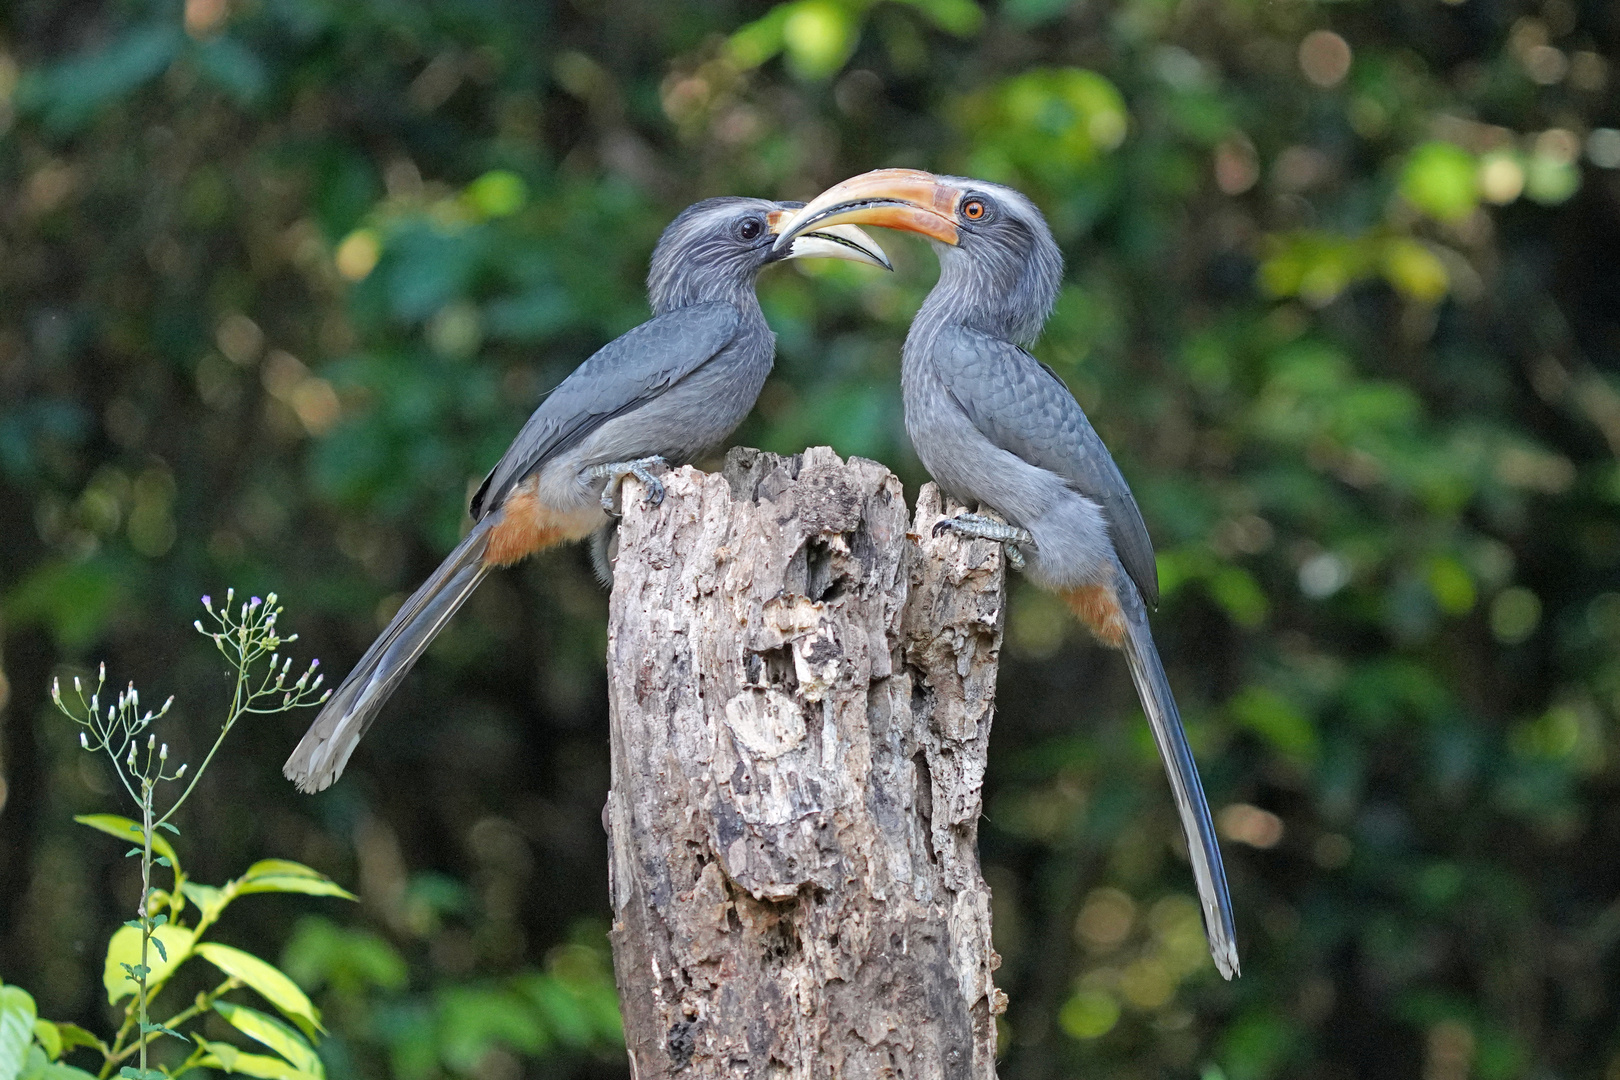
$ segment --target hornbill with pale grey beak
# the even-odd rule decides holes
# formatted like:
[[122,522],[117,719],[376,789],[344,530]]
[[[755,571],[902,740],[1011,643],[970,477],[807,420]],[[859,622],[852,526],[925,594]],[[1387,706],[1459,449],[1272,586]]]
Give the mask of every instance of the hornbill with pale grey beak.
[[1003,542],[1012,565],[1025,567],[1036,583],[1055,591],[1103,644],[1123,651],[1167,772],[1188,845],[1212,955],[1227,980],[1240,972],[1231,905],[1216,835],[1193,757],[1147,619],[1158,598],[1156,565],[1148,532],[1127,483],[1072,394],[1058,376],[1028,353],[1052,308],[1062,279],[1062,256],[1041,213],[1024,195],[997,184],[890,168],[860,175],[830,188],[788,220],[775,243],[785,249],[801,233],[841,224],[878,225],[928,236],[940,258],[941,276],[912,323],[903,351],[902,383],[907,431],[922,462],[945,491],[964,502],[994,509],[1007,523],[968,513],[939,523],[955,532]]
[[890,268],[882,249],[854,225],[801,231],[788,243],[774,244],[781,225],[801,204],[728,197],[701,201],[681,213],[663,232],[652,257],[647,286],[654,317],[598,350],[557,386],[539,406],[472,498],[472,530],[403,606],[324,707],[283,768],[301,791],[318,792],[337,780],[360,739],[416,660],[488,572],[558,543],[596,536],[597,569],[606,576],[618,488],[624,476],[636,476],[653,506],[663,498],[663,487],[650,468],[689,461],[719,446],[750,411],[773,365],[775,341],[754,291],[757,273],[772,262],[801,257],[841,258]]

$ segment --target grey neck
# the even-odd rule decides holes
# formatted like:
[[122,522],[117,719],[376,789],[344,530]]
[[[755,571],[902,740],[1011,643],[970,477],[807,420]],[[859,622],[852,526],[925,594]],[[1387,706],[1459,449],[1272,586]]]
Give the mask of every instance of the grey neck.
[[970,251],[936,242],[941,270],[939,281],[926,299],[912,325],[906,354],[925,350],[911,349],[913,342],[920,345],[946,326],[962,326],[1027,348],[1038,338],[1058,293],[1063,263],[1055,244],[1049,242],[1035,244],[1033,252],[1023,252],[1007,247],[981,245]]

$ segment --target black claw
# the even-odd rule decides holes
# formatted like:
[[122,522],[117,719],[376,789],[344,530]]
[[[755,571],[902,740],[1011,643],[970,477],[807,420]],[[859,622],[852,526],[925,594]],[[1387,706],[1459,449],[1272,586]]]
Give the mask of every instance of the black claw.
[[954,529],[954,519],[950,518],[942,518],[935,523],[932,529],[932,534],[935,539]]
[[661,482],[652,478],[648,478],[646,485],[645,505],[654,508],[660,506],[665,497],[665,489]]

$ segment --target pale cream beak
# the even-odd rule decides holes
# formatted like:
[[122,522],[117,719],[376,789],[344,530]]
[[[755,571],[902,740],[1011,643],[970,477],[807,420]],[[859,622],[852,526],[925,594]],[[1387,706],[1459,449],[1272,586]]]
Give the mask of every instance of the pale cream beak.
[[[894,269],[882,248],[863,230],[852,224],[833,224],[802,232],[791,241],[787,247],[779,240],[775,246],[776,257],[780,259],[807,258],[825,258],[842,259],[876,266],[889,270]],[[771,233],[777,234],[786,223],[799,212],[793,210],[774,210],[766,216]]]
[[779,250],[808,229],[823,233],[829,226],[870,225],[911,231],[954,246],[959,241],[956,208],[962,194],[960,189],[940,182],[933,174],[917,170],[885,169],[861,174],[829,188],[796,213],[783,225],[775,247]]

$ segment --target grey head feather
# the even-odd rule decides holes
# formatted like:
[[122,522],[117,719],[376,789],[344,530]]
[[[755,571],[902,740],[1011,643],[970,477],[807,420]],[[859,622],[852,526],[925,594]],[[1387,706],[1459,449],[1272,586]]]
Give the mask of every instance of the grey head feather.
[[926,306],[951,313],[954,320],[984,333],[1025,346],[1032,344],[1038,337],[1057,299],[1063,272],[1063,257],[1040,210],[1020,192],[997,184],[968,178],[941,176],[939,181],[964,191],[963,202],[977,194],[987,200],[990,215],[981,223],[965,223],[959,234],[959,247],[936,242],[942,275]]
[[[754,278],[761,268],[775,259],[766,215],[786,205],[762,199],[726,196],[702,200],[683,210],[664,230],[652,255],[647,282],[649,298],[655,315],[691,305],[711,302],[754,303]],[[756,238],[744,239],[737,231],[749,217],[748,211],[754,211],[762,230]]]

